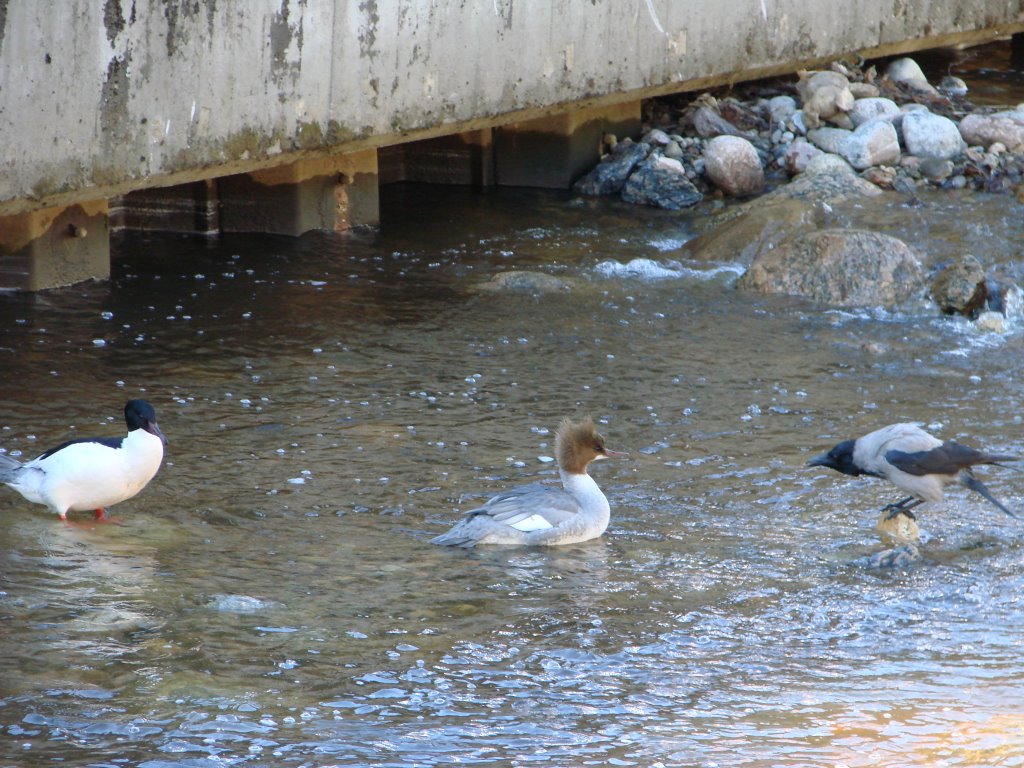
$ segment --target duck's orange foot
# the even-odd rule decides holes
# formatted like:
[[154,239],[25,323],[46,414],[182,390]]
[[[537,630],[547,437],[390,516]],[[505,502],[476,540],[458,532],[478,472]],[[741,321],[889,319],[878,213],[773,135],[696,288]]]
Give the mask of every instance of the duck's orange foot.
[[94,512],[95,523],[104,524],[108,523],[111,524],[119,525],[123,522],[121,518],[113,517],[109,516],[105,508],[99,508]]
[[94,513],[94,519],[90,521],[69,520],[66,513],[60,515],[62,522],[69,527],[84,529],[91,529],[100,524],[113,524],[118,525],[122,524],[122,519],[108,516],[104,508],[97,508]]

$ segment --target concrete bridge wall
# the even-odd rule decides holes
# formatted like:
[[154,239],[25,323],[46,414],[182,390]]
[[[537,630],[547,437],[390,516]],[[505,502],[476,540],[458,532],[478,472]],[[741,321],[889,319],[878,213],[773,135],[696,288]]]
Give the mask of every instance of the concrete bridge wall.
[[[316,187],[282,194],[288,204],[302,208],[307,197],[334,200],[339,209],[291,228],[351,225],[353,198],[343,189],[323,190],[322,178],[363,189],[374,185],[378,170],[376,148],[461,133],[469,154],[522,150],[528,135],[560,136],[638,124],[640,98],[788,71],[858,51],[876,56],[957,42],[980,42],[1024,29],[1024,0],[715,0],[161,0],[0,0],[0,236],[0,253],[24,255],[28,234],[58,219],[68,238],[86,244],[82,232],[106,230],[65,221],[53,211],[83,205],[81,217],[95,221],[97,204],[134,191],[243,175],[217,204],[242,228],[262,226],[232,215],[231,194],[258,198],[260,191],[282,185]],[[498,161],[469,175],[501,182],[499,169],[505,167],[508,183],[530,183],[530,173],[512,169],[532,157],[529,150],[514,163]],[[359,191],[355,209],[371,210]],[[596,160],[596,142],[586,150]]]

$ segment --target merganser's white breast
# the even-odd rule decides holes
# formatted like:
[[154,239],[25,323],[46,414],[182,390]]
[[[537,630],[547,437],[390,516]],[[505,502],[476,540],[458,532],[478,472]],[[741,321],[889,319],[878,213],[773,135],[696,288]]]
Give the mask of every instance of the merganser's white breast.
[[84,440],[71,443],[26,464],[28,485],[34,478],[37,484],[34,491],[39,501],[56,510],[75,511],[90,511],[111,506],[134,496],[144,488],[156,474],[163,459],[164,445],[161,439],[141,429],[137,429],[118,441],[119,445],[106,442]]

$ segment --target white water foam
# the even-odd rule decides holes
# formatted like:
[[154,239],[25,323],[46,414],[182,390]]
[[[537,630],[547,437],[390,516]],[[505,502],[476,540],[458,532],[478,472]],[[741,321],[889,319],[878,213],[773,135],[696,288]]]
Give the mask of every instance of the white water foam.
[[740,264],[722,264],[710,265],[706,268],[688,267],[677,261],[657,261],[646,258],[635,258],[625,264],[611,259],[600,262],[594,268],[597,274],[606,278],[627,278],[648,281],[679,279],[711,280],[724,274],[741,275],[745,270]]

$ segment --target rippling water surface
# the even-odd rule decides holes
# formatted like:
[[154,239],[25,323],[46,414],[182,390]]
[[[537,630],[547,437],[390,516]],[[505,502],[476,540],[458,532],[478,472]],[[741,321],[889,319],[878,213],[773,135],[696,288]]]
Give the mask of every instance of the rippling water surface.
[[[842,439],[896,420],[920,421],[943,436],[1023,454],[1024,335],[1015,323],[1005,335],[984,334],[913,299],[898,310],[830,311],[796,299],[751,297],[733,290],[737,265],[680,263],[675,252],[692,231],[688,218],[533,191],[476,192],[409,187],[387,190],[383,233],[364,237],[119,238],[113,280],[34,295],[0,295],[0,446],[28,457],[73,435],[120,434],[122,401],[140,395],[154,403],[170,442],[165,467],[144,493],[114,509],[124,524],[72,529],[3,488],[0,500],[1,761],[3,765],[283,766],[380,765],[1010,766],[1024,764],[1024,528],[960,489],[922,511],[922,559],[908,568],[874,569],[869,556],[886,546],[874,529],[880,506],[896,498],[883,485],[804,468],[807,458]],[[552,432],[561,416],[590,413],[612,446],[632,455],[592,470],[614,507],[611,528],[600,540],[562,548],[453,551],[428,544],[474,502],[510,484],[554,477]],[[910,208],[899,197],[835,213],[840,223],[869,225],[913,241],[931,265],[965,251],[1019,279],[1022,206],[1012,197],[943,194]],[[475,288],[502,270],[536,268],[574,282],[566,294],[478,293]],[[984,479],[1010,506],[1024,511],[1024,478],[994,469]]]

